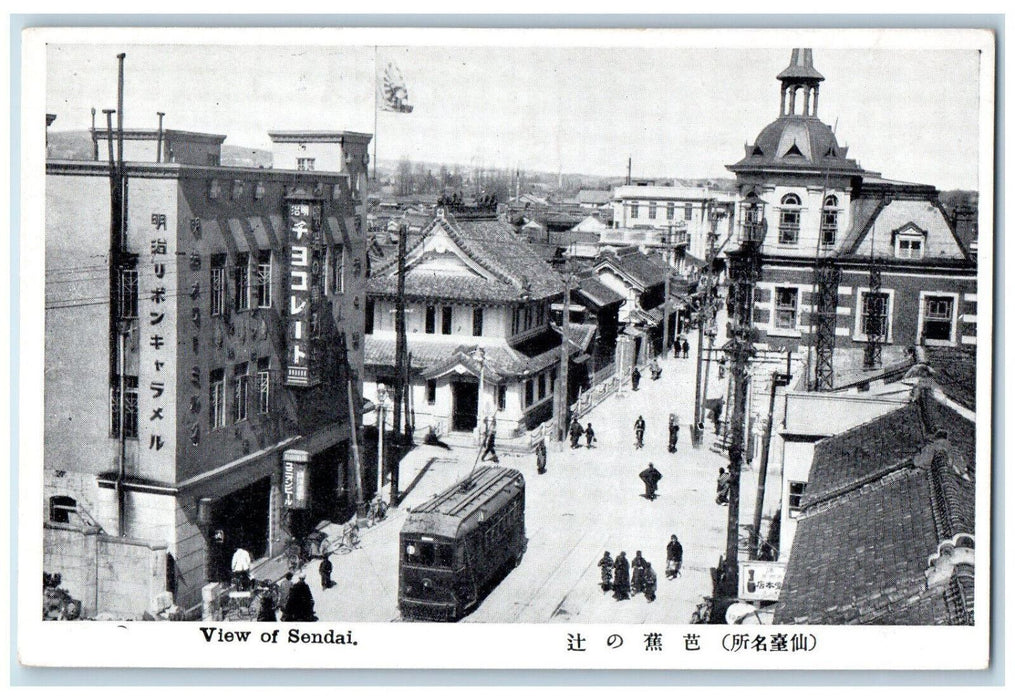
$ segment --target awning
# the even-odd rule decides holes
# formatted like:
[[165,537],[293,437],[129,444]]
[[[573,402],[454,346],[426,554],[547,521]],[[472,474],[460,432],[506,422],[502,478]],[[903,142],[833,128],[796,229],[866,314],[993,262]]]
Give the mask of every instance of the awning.
[[229,218],[226,222],[230,234],[235,244],[236,250],[240,252],[250,252],[252,248],[248,239],[248,235],[238,218]]
[[247,218],[247,223],[257,245],[260,250],[281,250],[283,243],[282,231],[277,233],[273,230],[272,225],[269,219],[262,217],[252,216]]

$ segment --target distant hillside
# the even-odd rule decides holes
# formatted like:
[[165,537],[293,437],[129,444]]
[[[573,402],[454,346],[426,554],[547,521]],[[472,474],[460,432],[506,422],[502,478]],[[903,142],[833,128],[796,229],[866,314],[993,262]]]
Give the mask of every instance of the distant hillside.
[[270,168],[274,165],[271,151],[238,146],[223,144],[221,148],[221,162],[222,166],[265,168]]

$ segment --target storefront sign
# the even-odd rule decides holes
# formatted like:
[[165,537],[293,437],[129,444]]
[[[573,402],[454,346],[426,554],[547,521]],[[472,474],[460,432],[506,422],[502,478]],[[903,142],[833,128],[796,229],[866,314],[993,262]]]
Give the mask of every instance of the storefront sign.
[[301,450],[286,450],[283,455],[283,467],[281,485],[284,509],[292,510],[306,509],[309,507],[308,484],[309,453]]
[[739,586],[738,597],[743,600],[758,601],[778,601],[787,565],[783,562],[751,561],[739,563]]
[[312,255],[311,250],[311,211],[314,204],[307,202],[290,202],[288,206],[289,278],[287,310],[288,314],[288,340],[285,381],[288,386],[309,386],[314,383],[311,371],[310,325],[312,316],[310,284]]

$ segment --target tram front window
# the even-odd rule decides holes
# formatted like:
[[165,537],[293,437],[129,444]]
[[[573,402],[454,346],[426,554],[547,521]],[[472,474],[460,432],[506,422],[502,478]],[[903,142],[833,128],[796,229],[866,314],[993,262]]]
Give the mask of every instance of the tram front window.
[[422,566],[448,568],[453,567],[454,557],[454,549],[452,545],[416,541],[407,543],[404,548],[404,563]]

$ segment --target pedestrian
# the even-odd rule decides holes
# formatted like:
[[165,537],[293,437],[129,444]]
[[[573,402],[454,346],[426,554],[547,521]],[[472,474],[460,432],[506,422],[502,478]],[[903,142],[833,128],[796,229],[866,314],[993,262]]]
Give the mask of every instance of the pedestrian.
[[718,404],[711,410],[711,416],[714,426],[714,431],[717,436],[720,433],[721,421],[722,404]]
[[571,449],[577,449],[579,440],[583,433],[583,430],[578,421],[577,418],[574,418],[569,429],[570,443]]
[[631,591],[633,596],[643,592],[644,586],[644,581],[643,576],[646,562],[642,555],[642,551],[638,550],[631,562]]
[[724,468],[720,467],[717,482],[717,490],[716,503],[720,505],[727,505],[729,502],[729,496],[731,476]]
[[670,413],[668,427],[669,435],[668,450],[671,454],[677,451],[677,445],[679,434],[679,426],[676,414]]
[[629,598],[630,594],[630,581],[629,566],[626,557],[626,553],[622,551],[617,557],[614,564],[614,571],[613,582],[614,598],[617,600],[625,600]]
[[277,622],[275,602],[272,597],[271,593],[266,589],[260,596],[258,610],[256,619],[260,622]]
[[314,611],[314,601],[310,589],[305,580],[305,574],[301,572],[291,588],[284,613],[284,621],[295,622],[313,622],[318,619]]
[[673,579],[679,576],[682,560],[682,546],[675,534],[672,534],[666,548],[667,558],[666,575],[668,579]]
[[333,586],[334,584],[331,577],[333,570],[333,565],[329,557],[328,553],[325,553],[320,564],[319,569],[321,580],[322,589],[326,590]]
[[651,563],[646,562],[642,576],[644,594],[648,602],[652,602],[656,599],[657,579],[656,574],[652,567]]
[[278,609],[285,613],[285,607],[289,600],[289,591],[292,590],[293,584],[293,572],[287,571],[280,581],[278,583]]
[[682,355],[684,359],[688,358],[690,346],[688,341],[685,337],[682,342]]
[[546,473],[547,455],[547,451],[545,438],[537,442],[536,451],[537,473],[542,474]]
[[587,449],[592,449],[596,441],[595,433],[592,425],[590,421],[584,431],[586,439],[586,445]]
[[634,367],[631,377],[632,386],[632,390],[637,391],[641,376],[641,375],[637,367]]
[[638,450],[644,447],[643,441],[645,429],[645,422],[642,416],[640,414],[634,423],[635,435],[635,445]]
[[720,357],[718,364],[719,367],[718,376],[719,379],[724,379],[726,372],[727,359],[725,355]]
[[250,579],[251,556],[248,551],[241,547],[234,552],[231,562],[232,578],[233,585],[239,590],[244,591],[248,590]]
[[662,474],[656,469],[652,463],[649,463],[648,467],[639,474],[640,479],[642,480],[645,486],[645,492],[642,496],[649,500],[655,500],[658,483],[662,479]]
[[606,551],[598,563],[601,570],[601,589],[605,592],[611,589],[612,585],[612,578],[614,565],[614,561],[609,551]]
[[495,449],[495,424],[493,424],[487,433],[484,442],[484,450],[481,456],[480,460],[485,462],[488,456],[492,456],[492,459],[495,463],[499,462]]

